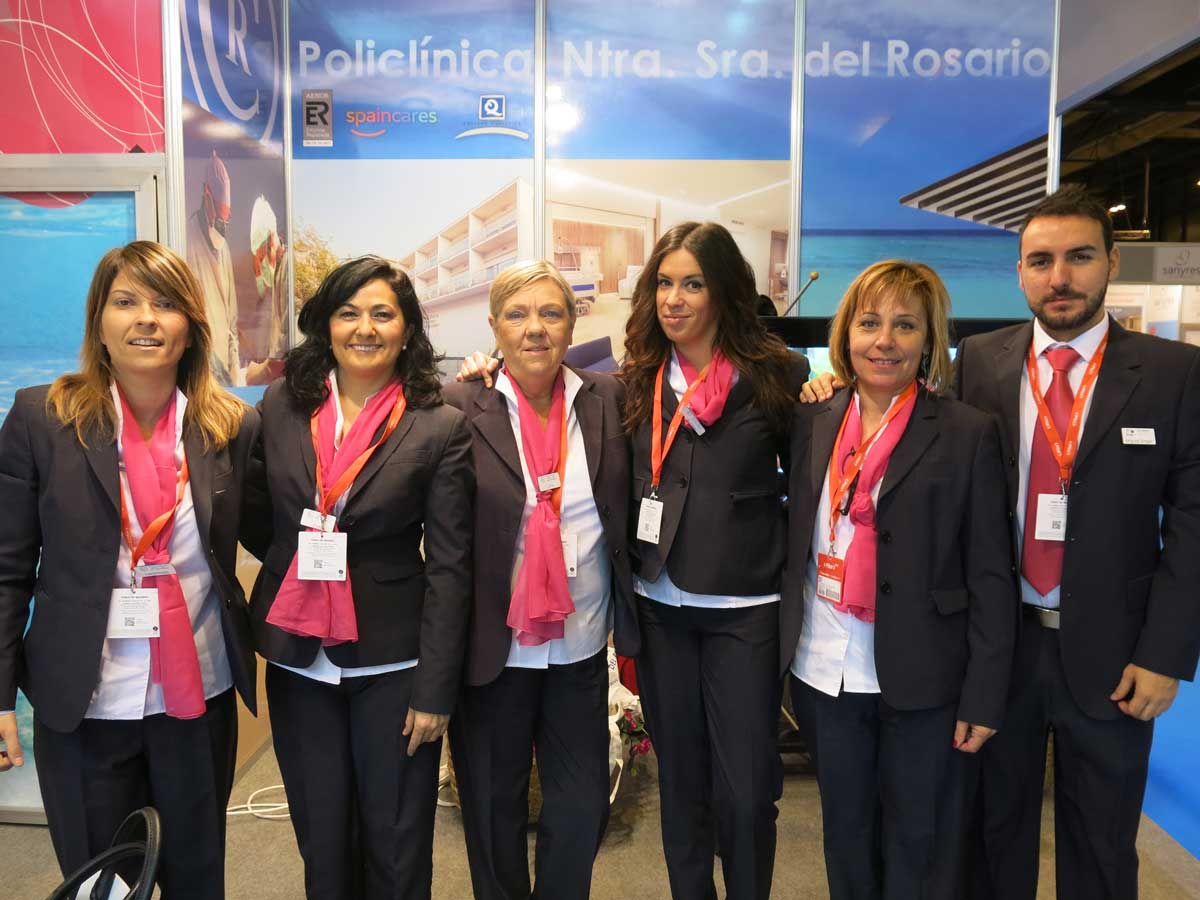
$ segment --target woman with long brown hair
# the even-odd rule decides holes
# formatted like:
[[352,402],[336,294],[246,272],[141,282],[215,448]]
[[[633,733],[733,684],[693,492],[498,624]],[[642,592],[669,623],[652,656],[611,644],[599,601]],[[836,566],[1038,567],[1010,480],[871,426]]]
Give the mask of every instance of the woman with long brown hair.
[[[236,743],[235,686],[250,709],[255,710],[255,664],[244,595],[234,577],[243,474],[258,428],[258,414],[218,387],[209,369],[210,336],[200,285],[181,257],[157,243],[138,241],[106,253],[95,271],[87,299],[81,371],[19,392],[0,432],[0,683],[0,710],[13,710],[18,685],[34,706],[36,765],[54,848],[65,874],[106,848],[124,817],[144,805],[156,806],[163,820],[164,844],[158,878],[166,899],[223,897],[225,812],[233,780]],[[0,735],[7,747],[0,769],[24,763],[13,712],[0,713]]]
[[767,332],[756,314],[755,276],[730,233],[719,224],[689,222],[672,227],[659,240],[638,282],[626,331],[626,427],[633,441],[634,582],[641,630],[638,682],[659,765],[663,844],[674,898],[716,898],[712,875],[714,854],[719,844],[727,897],[749,900],[769,896],[774,863],[776,802],[782,788],[777,750],[779,602],[786,540],[780,461],[786,459],[787,433],[795,398],[809,371],[808,362]]

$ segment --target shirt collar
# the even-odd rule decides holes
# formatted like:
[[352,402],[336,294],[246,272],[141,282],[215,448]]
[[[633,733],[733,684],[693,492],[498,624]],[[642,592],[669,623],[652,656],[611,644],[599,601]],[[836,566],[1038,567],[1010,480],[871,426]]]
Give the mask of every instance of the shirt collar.
[[[175,444],[177,448],[182,441],[184,422],[184,415],[187,404],[187,396],[176,386]],[[124,413],[116,381],[111,381],[110,386],[110,394],[114,405],[116,416],[116,430],[119,448],[122,446],[123,418]]]
[[[571,369],[567,365],[562,365],[561,369],[564,379],[564,402],[569,414],[572,409],[576,395],[583,385],[582,379]],[[505,396],[511,408],[515,410],[517,402],[517,386],[508,376],[506,371],[501,367],[495,380],[495,389]]]
[[[331,395],[334,400],[336,412],[334,443],[335,450],[339,449],[343,439],[344,417],[340,401],[339,387],[335,367],[328,373]],[[367,396],[363,405],[364,409],[373,397],[381,391],[377,391]]]
[[1044,329],[1040,321],[1035,318],[1033,324],[1033,348],[1036,356],[1040,357],[1044,351],[1050,348],[1068,346],[1075,350],[1079,355],[1084,364],[1088,363],[1099,347],[1101,342],[1109,329],[1109,317],[1107,313],[1097,324],[1068,342],[1055,341]]

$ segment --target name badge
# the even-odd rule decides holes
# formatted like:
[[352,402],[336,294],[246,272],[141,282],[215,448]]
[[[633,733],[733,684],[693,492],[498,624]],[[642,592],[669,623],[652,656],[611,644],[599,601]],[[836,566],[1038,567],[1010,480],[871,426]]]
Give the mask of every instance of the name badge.
[[1067,521],[1067,497],[1061,494],[1039,494],[1037,500],[1038,505],[1035,526],[1035,538],[1044,541],[1064,541]]
[[1156,437],[1154,428],[1139,428],[1130,427],[1121,429],[1122,443],[1128,445],[1155,446],[1156,442]]
[[578,534],[569,532],[560,534],[562,543],[563,555],[567,576],[570,578],[576,577],[578,565]]
[[556,490],[561,486],[561,480],[558,472],[552,472],[547,474],[539,476],[537,480],[538,491],[541,492]]
[[705,427],[700,421],[689,405],[683,408],[683,416],[697,436],[703,435],[706,431]]
[[303,511],[301,517],[301,523],[304,527],[315,529],[319,531],[333,532],[336,522],[336,517],[329,515],[322,516],[320,512],[314,509],[308,508]]
[[818,597],[827,601],[835,603],[840,603],[842,599],[842,590],[844,579],[844,560],[828,554],[818,554],[816,592]]
[[112,589],[106,633],[107,638],[159,638],[159,610],[157,589],[133,588],[133,589]]
[[643,498],[641,502],[637,527],[637,538],[642,541],[653,544],[659,544],[661,522],[663,510],[663,505],[662,501],[650,498]]
[[143,564],[136,566],[134,572],[139,581],[143,578],[175,574],[177,570],[169,563],[151,565]]
[[299,536],[297,577],[301,580],[332,581],[344,581],[347,573],[347,537],[346,533],[312,532],[301,532]]

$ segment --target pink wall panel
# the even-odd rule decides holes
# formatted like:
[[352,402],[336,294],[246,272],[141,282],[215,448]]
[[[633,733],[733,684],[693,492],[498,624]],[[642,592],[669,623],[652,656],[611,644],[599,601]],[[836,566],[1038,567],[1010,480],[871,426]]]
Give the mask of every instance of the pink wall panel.
[[88,153],[159,152],[163,150],[163,90],[161,12],[160,0],[0,0],[0,107],[4,112],[4,127],[0,129],[0,153]]

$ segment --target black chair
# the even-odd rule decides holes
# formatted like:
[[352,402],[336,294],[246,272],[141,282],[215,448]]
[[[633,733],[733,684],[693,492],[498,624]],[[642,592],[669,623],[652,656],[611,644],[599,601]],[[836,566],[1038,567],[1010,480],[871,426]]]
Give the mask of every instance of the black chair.
[[[118,829],[109,848],[72,874],[46,900],[75,900],[81,886],[94,875],[101,873],[90,894],[90,900],[108,900],[118,867],[125,870],[131,861],[141,858],[142,863],[140,872],[123,900],[150,900],[154,889],[161,848],[161,825],[159,816],[153,808],[146,807],[129,815]],[[139,839],[139,832],[145,833]]]

